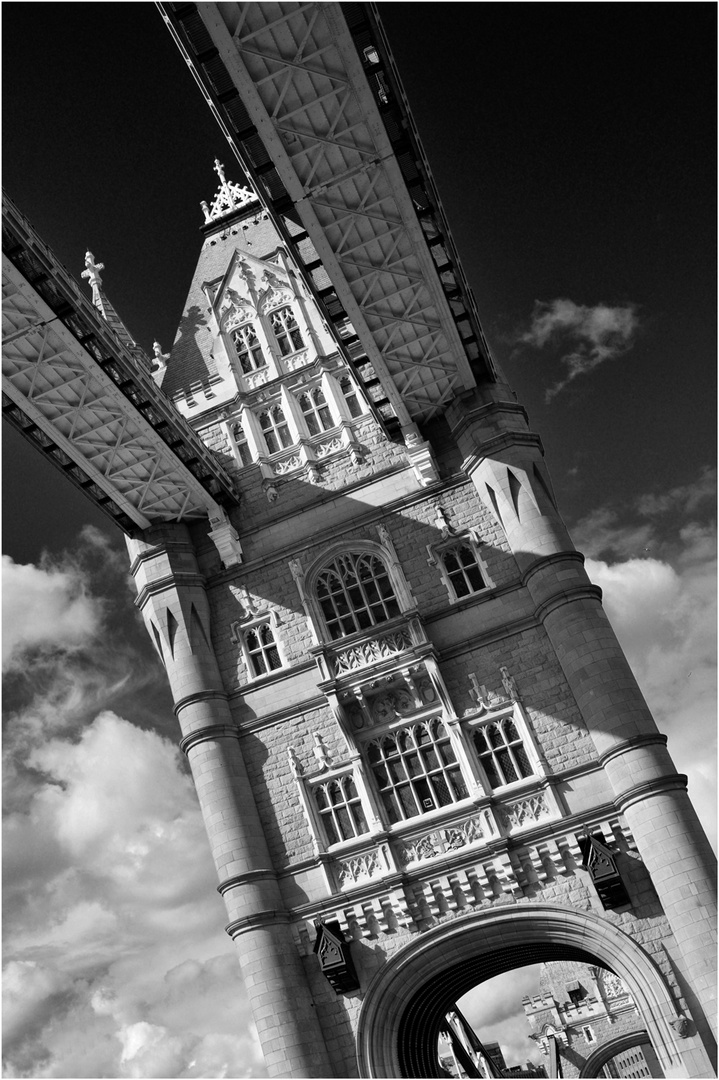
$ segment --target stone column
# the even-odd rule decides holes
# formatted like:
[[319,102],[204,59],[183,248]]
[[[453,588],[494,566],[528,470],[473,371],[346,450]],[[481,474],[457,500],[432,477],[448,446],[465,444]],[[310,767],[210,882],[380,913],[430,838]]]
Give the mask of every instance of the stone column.
[[465,459],[464,466],[486,506],[502,526],[541,621],[554,648],[614,792],[617,808],[624,814],[661,901],[677,944],[676,956],[668,944],[695,1021],[708,1046],[715,1041],[706,1026],[716,1023],[716,862],[686,791],[686,777],[679,776],[603,609],[600,590],[591,584],[556,507],[538,436],[529,432],[524,411],[511,398],[511,392],[498,386],[490,391],[473,391],[451,405],[446,414]]
[[179,525],[162,525],[147,531],[141,539],[127,541],[139,597],[136,602],[167,670],[183,737],[181,745],[188,757],[230,921],[228,929],[236,944],[254,1018],[270,1076],[283,1077],[326,1077],[333,1076],[303,965],[290,933],[289,922],[241,752],[238,727],[234,724],[212,645],[209,604],[187,527]]

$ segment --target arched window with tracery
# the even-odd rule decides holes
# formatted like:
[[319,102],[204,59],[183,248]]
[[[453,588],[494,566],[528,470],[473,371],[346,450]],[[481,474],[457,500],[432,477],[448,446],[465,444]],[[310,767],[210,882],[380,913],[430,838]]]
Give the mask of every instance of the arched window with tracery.
[[474,550],[469,543],[460,543],[444,550],[440,556],[447,574],[448,578],[457,599],[482,590],[486,587]]
[[339,554],[316,577],[315,591],[330,637],[334,640],[384,622],[400,614],[400,608],[385,564],[377,555],[367,552]]
[[298,324],[290,307],[286,306],[273,311],[270,316],[270,321],[273,332],[282,356],[286,356],[303,348],[304,342]]
[[473,741],[491,788],[495,789],[532,775],[535,771],[524,747],[524,741],[512,716],[508,716],[474,728],[473,733]]
[[250,323],[239,327],[232,332],[232,338],[243,374],[249,374],[253,371],[267,366],[267,361],[263,353],[262,347],[255,331]]
[[359,793],[350,773],[317,784],[314,788],[315,804],[319,813],[329,844],[334,844],[360,835],[369,831]]
[[300,395],[299,400],[302,413],[310,435],[317,435],[336,426],[323,392],[319,386]]
[[468,791],[446,729],[441,719],[433,718],[387,734],[367,744],[367,757],[390,823],[395,823],[439,808],[468,797]]
[[272,628],[269,623],[263,623],[245,631],[244,638],[247,655],[254,675],[259,676],[281,667],[282,663],[278,648],[275,640]]
[[260,414],[260,427],[269,453],[273,454],[292,445],[292,437],[283,410],[279,405],[275,405],[266,411]]

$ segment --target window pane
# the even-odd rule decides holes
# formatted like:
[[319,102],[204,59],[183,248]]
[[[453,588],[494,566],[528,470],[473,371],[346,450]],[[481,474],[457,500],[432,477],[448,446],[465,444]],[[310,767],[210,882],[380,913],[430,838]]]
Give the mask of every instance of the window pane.
[[354,835],[354,831],[347,808],[343,806],[337,808],[336,812],[338,821],[339,829],[342,835],[343,839],[349,839]]
[[508,750],[504,749],[498,751],[496,757],[500,768],[504,775],[506,784],[513,782],[519,778],[511,758]]

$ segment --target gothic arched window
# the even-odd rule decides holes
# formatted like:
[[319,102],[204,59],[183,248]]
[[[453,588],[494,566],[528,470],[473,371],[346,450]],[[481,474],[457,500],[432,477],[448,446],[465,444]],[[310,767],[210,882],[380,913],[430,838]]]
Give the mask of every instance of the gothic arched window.
[[317,435],[335,426],[332,416],[321,388],[317,387],[301,395],[299,399],[300,406],[310,435]]
[[254,676],[259,676],[281,667],[282,663],[277,645],[275,641],[272,628],[268,621],[245,631],[244,639],[247,652]]
[[333,844],[358,836],[369,831],[361,801],[351,773],[318,784],[314,789],[315,803],[325,830],[328,843]]
[[442,551],[440,555],[450,583],[457,599],[486,588],[476,556],[470,544],[462,543]]
[[334,640],[384,622],[400,614],[400,608],[385,565],[379,557],[369,552],[340,554],[317,575],[315,590],[330,637]]
[[262,348],[256,333],[251,324],[245,324],[232,332],[232,337],[243,374],[248,374],[267,365],[267,361],[263,353]]
[[260,414],[260,425],[269,453],[273,454],[292,445],[292,437],[283,410],[279,405],[275,405],[266,411]]
[[523,740],[512,717],[506,717],[474,728],[473,735],[474,744],[492,790],[532,775],[534,770],[524,747]]
[[287,306],[278,309],[271,313],[270,318],[271,326],[281,354],[286,356],[303,348],[304,344],[300,330],[291,308]]
[[395,823],[408,818],[423,814],[466,798],[468,791],[446,729],[441,721],[436,717],[387,734],[367,744],[367,757],[390,823]]

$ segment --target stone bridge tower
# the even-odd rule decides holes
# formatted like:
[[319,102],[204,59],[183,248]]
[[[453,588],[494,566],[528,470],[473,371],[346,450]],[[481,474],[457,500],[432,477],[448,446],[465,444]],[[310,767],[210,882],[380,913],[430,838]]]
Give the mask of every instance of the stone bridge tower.
[[[527,963],[560,960],[594,965],[615,974],[630,991],[663,1076],[712,1076],[715,1010],[712,854],[675,768],[561,519],[538,437],[489,352],[376,13],[370,4],[160,4],[163,14],[243,166],[214,163],[220,186],[203,208],[203,244],[174,345],[146,371],[99,303],[94,333],[118,358],[105,358],[68,322],[92,377],[110,379],[174,455],[175,470],[123,491],[115,518],[126,531],[138,604],[172,687],[184,751],[190,763],[267,1066],[273,1076],[438,1076],[437,1038],[456,1000],[480,981]],[[29,345],[8,371],[9,418],[29,433],[59,424],[24,387]],[[18,313],[35,286],[49,307],[55,303],[26,255],[39,249],[15,218],[8,249]],[[115,495],[99,457],[89,470],[74,434],[51,444],[88,471],[105,502]],[[64,294],[87,321],[83,300],[63,281]],[[45,251],[42,272],[63,278]],[[186,483],[190,510],[176,498]]]

